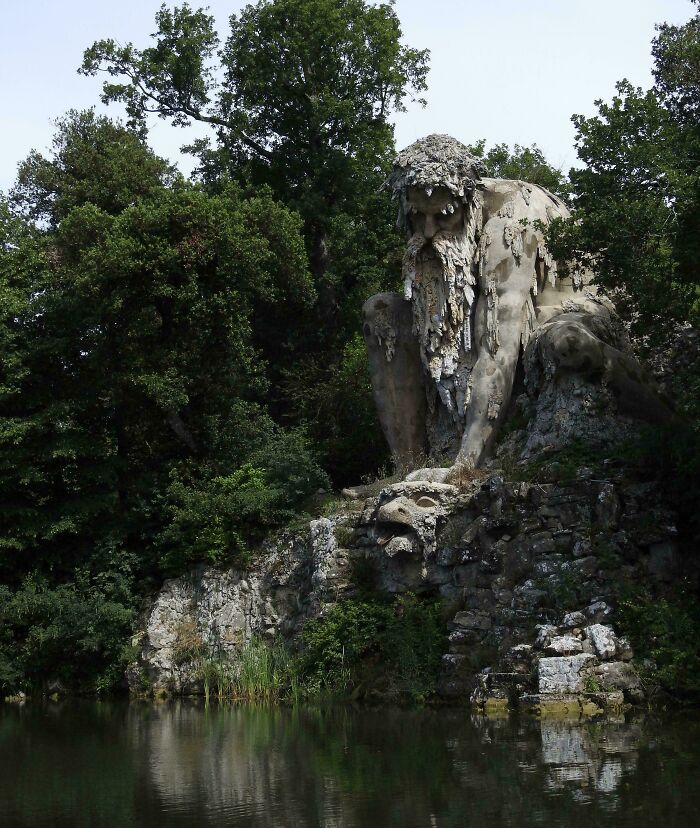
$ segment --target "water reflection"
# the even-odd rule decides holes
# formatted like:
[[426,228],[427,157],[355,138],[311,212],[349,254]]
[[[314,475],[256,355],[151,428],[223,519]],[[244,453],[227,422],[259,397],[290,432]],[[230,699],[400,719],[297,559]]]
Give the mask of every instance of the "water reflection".
[[50,706],[0,707],[0,825],[125,826],[236,825],[242,828],[388,826],[516,826],[695,825],[699,802],[698,767],[700,726],[697,716],[665,721],[653,718],[597,723],[478,718],[461,711],[223,708],[180,702],[165,705],[84,703]]

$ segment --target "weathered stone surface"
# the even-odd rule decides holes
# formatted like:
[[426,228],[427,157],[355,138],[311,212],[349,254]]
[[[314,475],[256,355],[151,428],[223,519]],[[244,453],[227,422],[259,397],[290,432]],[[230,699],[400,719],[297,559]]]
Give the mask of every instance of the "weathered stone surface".
[[586,617],[581,611],[576,611],[574,612],[566,613],[563,618],[561,623],[561,627],[568,629],[585,626],[588,622]]
[[583,692],[584,688],[584,678],[583,669],[595,662],[594,656],[587,654],[579,654],[566,657],[559,657],[543,658],[538,661],[538,684],[540,694],[552,693],[554,694]]
[[546,654],[552,656],[563,656],[574,655],[582,652],[582,642],[577,638],[570,635],[552,637],[545,649]]
[[535,644],[539,649],[545,649],[553,637],[557,635],[557,627],[550,624],[546,624],[544,625],[537,625],[535,628],[536,633]]
[[618,661],[620,662],[607,662],[594,667],[592,671],[603,689],[611,691],[618,690],[639,690],[641,687],[641,681],[638,674],[632,665],[627,662]]
[[604,710],[594,702],[589,701],[579,693],[561,692],[563,693],[546,693],[524,694],[518,700],[519,707],[526,713],[544,718],[563,719],[579,719],[586,716],[596,716],[601,714]]
[[[481,164],[464,145],[446,135],[429,135],[399,153],[387,184],[399,205],[399,220],[408,238],[404,267],[404,295],[383,293],[367,301],[363,309],[363,331],[369,355],[371,377],[380,420],[393,454],[405,464],[420,457],[426,447],[432,456],[447,455],[472,469],[489,453],[509,405],[519,354],[524,350],[525,383],[533,403],[524,456],[546,447],[567,445],[574,437],[598,444],[623,436],[627,418],[667,421],[671,413],[633,359],[625,331],[609,301],[597,293],[590,273],[562,277],[546,245],[543,228],[553,220],[571,217],[563,201],[535,184],[484,177]],[[607,527],[615,517],[610,504],[600,502],[599,523]],[[563,520],[572,523],[572,511]]]
[[593,647],[595,654],[600,658],[606,660],[612,659],[616,655],[618,648],[618,640],[613,630],[608,626],[600,624],[594,624],[586,628],[586,635]]
[[400,535],[392,538],[388,541],[384,547],[384,551],[387,556],[392,557],[402,554],[411,555],[414,551],[414,545],[411,539],[408,537]]
[[647,566],[649,571],[653,577],[660,581],[671,582],[678,577],[681,570],[680,560],[678,546],[675,541],[666,541],[651,544],[649,548],[649,556]]
[[[547,561],[560,568],[577,560],[572,543],[568,550],[532,555],[529,550],[549,536],[538,513],[545,500],[553,512],[545,520],[556,520],[556,508],[576,503],[582,517],[576,532],[585,537],[593,530],[593,507],[600,491],[597,482],[567,486],[506,483],[499,474],[463,488],[423,480],[387,486],[360,510],[312,521],[306,530],[281,534],[268,542],[246,571],[197,568],[189,576],[167,581],[144,615],[136,642],[141,654],[128,673],[134,690],[149,680],[154,690],[164,688],[177,692],[198,692],[201,658],[235,660],[240,647],[254,635],[270,641],[279,635],[294,647],[306,622],[335,602],[357,594],[353,579],[358,571],[379,592],[442,597],[447,629],[446,655],[457,657],[444,660],[437,691],[451,699],[467,701],[481,668],[492,667],[493,676],[518,675],[526,696],[537,686],[542,696],[595,693],[585,704],[602,706],[600,694],[624,691],[627,701],[641,699],[641,689],[631,664],[632,648],[614,633],[613,575],[598,567],[590,578],[566,582],[568,613],[554,607],[562,575],[540,566]],[[651,515],[657,495],[615,483],[621,510],[619,521],[625,524],[628,507]],[[413,525],[379,521],[379,510],[397,498],[406,508]],[[636,579],[649,578],[643,554],[632,540],[626,575]],[[481,703],[504,695],[513,704],[508,685],[488,680]]]
[[456,614],[453,620],[453,624],[468,629],[487,630],[491,628],[493,623],[490,615],[483,613],[468,611],[464,611]]
[[134,640],[139,646],[139,656],[127,672],[132,688],[142,688],[145,679],[154,690],[165,689],[171,692],[197,692],[200,686],[199,661],[201,657],[234,659],[239,648],[254,635],[270,639],[277,635],[293,636],[305,618],[318,613],[325,602],[341,599],[350,585],[352,565],[347,550],[340,548],[335,537],[335,528],[347,518],[342,516],[331,519],[322,518],[310,522],[307,533],[283,535],[268,544],[253,568],[245,573],[237,570],[219,571],[202,567],[183,577],[166,581],[142,619],[142,628]]
[[504,658],[504,662],[512,672],[527,673],[531,672],[533,653],[533,646],[528,644],[519,644],[510,649]]
[[598,524],[601,528],[608,530],[616,526],[619,518],[620,508],[619,500],[614,485],[607,483],[602,486],[596,502],[595,512]]
[[610,618],[613,614],[612,608],[604,601],[598,600],[587,606],[584,611],[589,620],[593,622],[599,623]]

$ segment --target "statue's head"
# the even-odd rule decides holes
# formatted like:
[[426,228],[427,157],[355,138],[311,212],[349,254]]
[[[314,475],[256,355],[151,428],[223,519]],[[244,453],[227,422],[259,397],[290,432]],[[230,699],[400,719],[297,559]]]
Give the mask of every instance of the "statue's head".
[[395,159],[392,172],[385,184],[399,204],[399,225],[411,235],[420,234],[430,239],[439,231],[453,232],[461,228],[475,198],[477,184],[485,170],[481,162],[470,153],[465,145],[450,136],[434,134],[418,140],[402,151]]
[[420,340],[421,358],[426,369],[435,382],[439,396],[456,421],[462,421],[469,396],[468,380],[473,358],[471,333],[476,282],[475,274],[477,246],[482,224],[482,201],[478,186],[484,168],[463,144],[448,136],[431,135],[414,143],[399,154],[387,183],[399,205],[399,225],[405,229],[409,238],[403,267],[405,298],[412,301],[415,327]]

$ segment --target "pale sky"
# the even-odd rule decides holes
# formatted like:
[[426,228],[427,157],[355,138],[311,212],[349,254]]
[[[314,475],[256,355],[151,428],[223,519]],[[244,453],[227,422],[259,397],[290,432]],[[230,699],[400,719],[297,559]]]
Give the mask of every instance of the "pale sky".
[[[414,105],[396,118],[396,138],[399,149],[428,132],[444,132],[468,144],[484,136],[489,144],[500,142],[540,145],[550,162],[567,170],[576,161],[571,114],[593,114],[595,98],[610,99],[616,81],[624,77],[645,88],[651,84],[650,44],[656,22],[684,23],[695,11],[690,0],[437,0],[397,0],[395,5],[408,45],[432,50],[426,109]],[[77,76],[83,50],[95,40],[109,37],[141,47],[146,46],[160,0],[0,0],[0,191],[10,188],[18,164],[32,148],[47,151],[53,131],[52,120],[71,108],[87,108],[99,104],[100,79]],[[150,138],[151,147],[189,172],[193,161],[179,155],[179,147],[196,135],[208,133],[201,125],[186,131],[156,120]],[[208,7],[216,19],[221,40],[226,38],[228,15],[243,8],[240,0],[210,0]],[[114,104],[107,109],[114,118],[122,113]]]

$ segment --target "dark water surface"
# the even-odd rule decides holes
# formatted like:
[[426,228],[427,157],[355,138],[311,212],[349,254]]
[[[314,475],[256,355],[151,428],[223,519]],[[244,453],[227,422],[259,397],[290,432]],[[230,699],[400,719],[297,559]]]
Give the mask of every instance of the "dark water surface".
[[700,826],[700,716],[636,718],[629,722],[588,723],[474,718],[465,711],[331,710],[201,706],[184,702],[170,704],[69,702],[51,705],[0,705],[0,826],[90,826],[199,826],[369,828],[376,826],[489,826],[558,826],[594,828],[601,826]]

